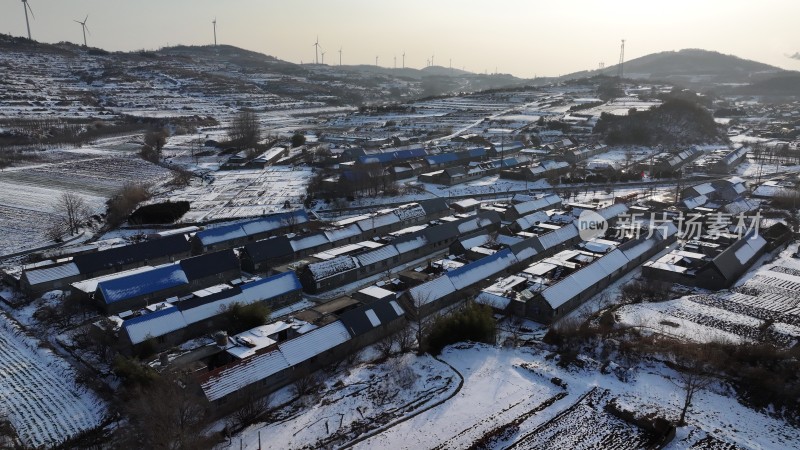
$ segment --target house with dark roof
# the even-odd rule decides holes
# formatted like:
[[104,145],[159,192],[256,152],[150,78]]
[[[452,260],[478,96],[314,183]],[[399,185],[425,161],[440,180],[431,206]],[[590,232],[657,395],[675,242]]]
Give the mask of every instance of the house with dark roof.
[[407,325],[405,318],[405,312],[395,298],[385,297],[339,315],[339,319],[352,337],[350,344],[354,351],[371,344],[399,331]]
[[240,253],[240,257],[243,270],[250,272],[265,271],[276,265],[290,261],[294,256],[294,251],[291,240],[287,236],[283,235],[249,243],[244,246]]
[[99,282],[94,295],[94,300],[107,313],[115,313],[143,307],[149,304],[161,301],[171,296],[184,294],[220,283],[238,277],[241,273],[238,259],[232,249],[181,260],[182,261],[155,267],[150,270]]
[[[713,256],[688,252],[684,250],[676,250],[656,260],[645,263],[642,269],[642,274],[647,278],[715,290],[725,289],[732,285],[766,252],[776,248],[787,240],[788,233],[777,233],[776,230],[788,231],[784,224],[777,224],[779,228],[763,230],[763,234],[757,234],[753,231],[749,232],[720,252]],[[775,241],[781,243],[771,247],[764,235],[768,236]]]
[[55,289],[68,289],[71,283],[141,266],[161,264],[168,262],[172,262],[191,255],[191,247],[185,235],[179,234],[156,239],[148,240],[140,243],[117,247],[111,249],[76,255],[70,259],[50,264],[41,264],[23,271],[20,280],[20,288],[31,296]]
[[243,358],[233,358],[230,362],[201,375],[196,380],[200,391],[212,407],[215,414],[222,415],[236,410],[252,398],[263,396],[321,368],[340,361],[347,356],[403,328],[406,324],[405,312],[395,300],[385,299],[347,311],[334,320],[320,325],[293,337],[250,352]]

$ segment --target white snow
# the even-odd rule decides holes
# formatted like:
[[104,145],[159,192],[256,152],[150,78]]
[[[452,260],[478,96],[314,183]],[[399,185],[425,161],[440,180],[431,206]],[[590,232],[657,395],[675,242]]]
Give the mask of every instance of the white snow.
[[75,373],[68,363],[38,342],[22,333],[4,314],[0,314],[0,410],[5,414],[24,443],[31,446],[53,446],[70,437],[100,424],[106,413],[106,405],[97,395],[75,382]]

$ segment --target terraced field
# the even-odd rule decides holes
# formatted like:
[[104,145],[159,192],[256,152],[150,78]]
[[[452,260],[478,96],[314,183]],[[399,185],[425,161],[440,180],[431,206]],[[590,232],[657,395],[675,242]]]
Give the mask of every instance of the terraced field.
[[788,249],[785,255],[772,264],[761,267],[743,285],[713,294],[691,295],[669,301],[625,306],[616,313],[622,322],[638,325],[699,341],[706,341],[718,338],[757,341],[766,340],[789,348],[800,340],[800,269],[794,267],[799,263],[788,255],[794,252]]
[[610,391],[595,388],[587,395],[563,413],[526,435],[509,448],[514,449],[550,448],[577,449],[592,449],[599,448],[632,449],[648,448],[653,442],[653,436],[638,428],[615,417],[603,409],[610,396]]
[[161,181],[169,177],[170,171],[135,157],[122,158],[114,157],[99,157],[61,163],[36,166],[19,170],[5,172],[0,174],[0,182],[17,185],[23,190],[29,187],[46,187],[50,189],[74,192],[104,197],[110,197],[121,187],[127,183],[151,183]]
[[0,256],[49,243],[44,231],[57,219],[56,206],[59,196],[66,191],[83,197],[92,213],[105,211],[105,201],[127,183],[156,183],[169,179],[171,171],[135,157],[94,157],[78,160],[42,164],[10,170],[0,173],[0,233],[4,238],[0,243]]
[[91,392],[73,382],[74,374],[68,364],[50,351],[39,347],[37,342],[19,331],[4,315],[0,315],[0,408],[6,415],[22,441],[31,446],[51,446],[87,429],[97,426],[102,420],[106,412],[105,404]]

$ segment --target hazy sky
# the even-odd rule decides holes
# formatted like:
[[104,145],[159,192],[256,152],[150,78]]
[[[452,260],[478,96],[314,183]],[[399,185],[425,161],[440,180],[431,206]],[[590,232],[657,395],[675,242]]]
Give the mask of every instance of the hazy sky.
[[[72,21],[89,15],[89,45],[112,50],[156,49],[171,44],[213,44],[212,20],[216,17],[218,42],[265,53],[294,63],[314,61],[314,44],[317,34],[328,64],[337,64],[341,46],[343,64],[374,64],[377,55],[381,66],[401,65],[401,55],[405,50],[407,66],[424,67],[432,55],[436,65],[460,67],[474,72],[497,71],[525,77],[558,75],[597,67],[601,61],[609,66],[618,62],[620,39],[626,39],[625,60],[660,51],[699,47],[800,71],[800,61],[785,56],[800,51],[800,1],[796,0],[548,0],[395,0],[287,0],[283,1],[251,0],[29,0],[36,17],[31,23],[32,38],[43,42],[82,41],[81,26]],[[23,37],[26,33],[21,0],[0,0],[0,32]]]

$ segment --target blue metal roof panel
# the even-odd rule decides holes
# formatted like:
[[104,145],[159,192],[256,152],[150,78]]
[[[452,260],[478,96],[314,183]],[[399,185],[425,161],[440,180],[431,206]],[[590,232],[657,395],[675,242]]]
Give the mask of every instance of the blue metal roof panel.
[[204,245],[211,245],[217,243],[244,237],[247,236],[241,224],[237,223],[208,229],[196,233],[196,238]]
[[105,303],[109,304],[136,297],[183,285],[188,284],[188,280],[184,272],[179,264],[175,263],[167,266],[161,266],[149,271],[135,274],[126,277],[104,281],[98,284],[97,289],[101,294]]
[[426,159],[429,164],[440,164],[457,161],[458,159],[457,155],[452,153],[446,153],[442,154],[429,156]]
[[487,153],[485,148],[480,147],[478,148],[467,149],[467,154],[471,157],[481,157],[486,155]]

